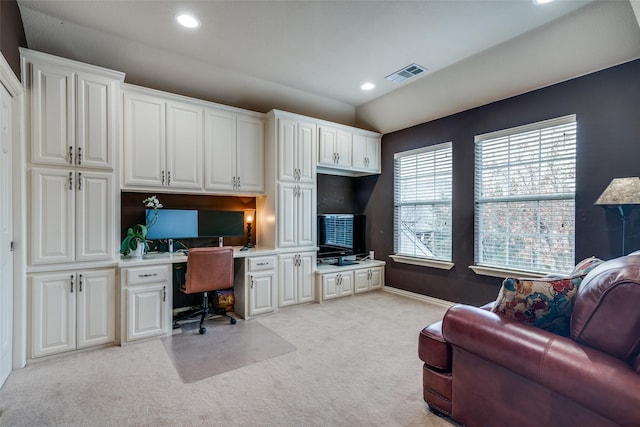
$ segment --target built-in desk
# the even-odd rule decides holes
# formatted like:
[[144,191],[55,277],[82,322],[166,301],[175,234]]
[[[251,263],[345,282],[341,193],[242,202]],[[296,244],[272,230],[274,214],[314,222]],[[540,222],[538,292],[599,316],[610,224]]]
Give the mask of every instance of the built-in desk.
[[[187,256],[181,252],[171,253],[151,252],[140,258],[123,257],[119,260],[121,291],[121,343],[125,344],[134,341],[172,334],[173,294],[172,264],[187,262]],[[274,311],[276,310],[276,262],[278,251],[272,249],[252,248],[242,252],[240,247],[234,247],[235,271],[234,279],[235,311],[238,316],[245,318]]]

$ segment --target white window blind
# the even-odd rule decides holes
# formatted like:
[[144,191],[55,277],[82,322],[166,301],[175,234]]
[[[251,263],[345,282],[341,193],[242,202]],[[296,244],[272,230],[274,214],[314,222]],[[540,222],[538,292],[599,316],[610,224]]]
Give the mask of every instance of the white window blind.
[[538,272],[570,272],[574,264],[576,145],[576,116],[572,115],[529,125],[478,136],[475,141],[475,264],[484,266]]
[[394,157],[394,223],[395,254],[412,257],[446,261],[452,261],[452,144],[450,142],[404,152],[396,153]]

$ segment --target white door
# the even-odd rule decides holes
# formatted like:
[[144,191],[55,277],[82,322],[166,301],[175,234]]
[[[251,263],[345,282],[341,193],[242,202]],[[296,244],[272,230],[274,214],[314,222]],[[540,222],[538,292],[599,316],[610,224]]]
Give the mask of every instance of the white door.
[[353,294],[353,275],[350,271],[349,273],[340,273],[338,292],[339,296],[349,295]]
[[371,137],[367,137],[366,154],[366,167],[371,171],[380,172],[380,156],[381,142],[379,138]]
[[293,247],[298,245],[297,236],[297,219],[298,185],[294,184],[279,184],[278,203],[278,233],[279,247]]
[[367,291],[369,290],[369,284],[371,271],[369,268],[365,270],[356,270],[355,275],[354,292],[357,293]]
[[368,143],[366,135],[357,134],[353,134],[352,139],[352,164],[353,168],[358,169],[366,169],[367,145]]
[[296,147],[297,166],[299,170],[299,181],[303,183],[314,183],[316,179],[316,124],[300,122],[298,129]]
[[191,105],[171,102],[167,104],[167,151],[166,155],[167,169],[167,186],[177,188],[203,190],[203,176],[202,172],[203,158],[203,150],[202,141],[203,137],[202,122],[202,109]]
[[299,246],[315,246],[317,229],[316,204],[316,200],[314,188],[310,186],[299,186],[297,200],[297,242]]
[[79,166],[112,169],[116,142],[115,118],[111,117],[112,105],[115,101],[115,82],[111,79],[78,72],[77,79],[77,111],[76,116],[77,126],[75,164]]
[[328,274],[322,276],[322,300],[326,300],[331,299],[338,297],[339,274],[338,273],[334,274]]
[[115,303],[115,269],[104,269],[102,270],[80,271],[77,275],[77,347],[81,348],[101,344],[115,342],[115,314],[116,310]]
[[31,204],[30,209],[31,245],[30,250],[31,264],[42,264],[74,262],[74,229],[75,225],[74,196],[77,180],[75,172],[71,170],[38,168],[34,167],[31,172]]
[[319,130],[318,153],[318,165],[335,166],[336,162],[336,149],[335,151],[337,133],[336,129],[328,127],[321,127]]
[[160,284],[151,284],[153,285],[138,286],[127,288],[127,341],[131,341],[161,335],[164,331],[164,327],[166,291],[166,285]]
[[314,271],[316,264],[315,257],[315,253],[309,253],[307,254],[301,254],[298,268],[297,287],[297,297],[298,303],[310,302],[315,300],[314,289]]
[[114,227],[114,194],[113,177],[111,173],[105,173],[89,171],[78,171],[76,178],[76,261],[87,261],[108,260],[114,257],[114,244],[112,235]]
[[296,181],[297,177],[298,162],[296,157],[297,149],[297,132],[298,126],[296,120],[284,119],[278,119],[278,179],[284,181]]
[[205,115],[205,172],[206,176],[205,183],[205,188],[209,190],[235,191],[236,163],[236,115],[216,110],[206,110]]
[[75,272],[60,272],[47,274],[34,274],[29,280],[30,284],[31,316],[31,349],[32,357],[45,356],[75,349],[76,339],[76,299],[77,285]]
[[4,382],[12,370],[13,290],[13,260],[11,244],[13,239],[12,228],[12,213],[11,209],[12,191],[12,163],[11,148],[12,142],[11,117],[11,97],[4,87],[0,85],[0,387]]
[[272,312],[274,311],[274,272],[267,272],[269,273],[250,274],[250,304],[249,315],[252,316]]
[[249,192],[254,193],[260,193],[264,191],[264,125],[262,120],[257,118],[238,116],[237,121],[236,144],[238,191],[241,193]]
[[279,307],[285,307],[283,306],[293,305],[297,303],[296,287],[297,283],[297,275],[298,269],[296,261],[297,259],[296,255],[283,255],[279,257],[279,267],[278,271],[279,275],[279,290],[278,294],[279,302]]
[[165,186],[166,179],[165,160],[166,151],[165,114],[165,103],[161,99],[134,93],[124,93],[124,152],[123,161],[125,185],[157,187]]

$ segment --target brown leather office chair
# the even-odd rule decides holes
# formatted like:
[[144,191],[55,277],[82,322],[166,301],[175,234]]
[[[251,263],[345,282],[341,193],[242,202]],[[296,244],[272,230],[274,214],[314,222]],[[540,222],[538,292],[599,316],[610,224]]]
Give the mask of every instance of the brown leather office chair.
[[[223,247],[193,248],[188,251],[187,263],[186,280],[179,284],[179,289],[186,294],[203,293],[203,305],[201,310],[197,310],[174,320],[174,328],[179,327],[178,321],[200,314],[201,316],[199,333],[202,334],[206,333],[206,329],[203,325],[204,321],[208,316],[210,312],[209,308],[208,293],[211,291],[228,289],[233,287],[234,274],[233,263],[233,248],[229,246]],[[214,309],[214,314],[217,314],[229,317],[231,325],[236,323],[236,319],[228,315],[225,309]]]

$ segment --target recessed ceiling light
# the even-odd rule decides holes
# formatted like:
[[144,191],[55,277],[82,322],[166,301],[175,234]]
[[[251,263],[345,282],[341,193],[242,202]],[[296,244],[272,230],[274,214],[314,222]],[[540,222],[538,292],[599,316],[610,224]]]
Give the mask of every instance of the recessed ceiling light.
[[375,88],[375,84],[374,84],[370,82],[366,82],[360,86],[362,90],[369,91],[367,90],[371,90]]
[[553,1],[554,0],[533,0],[534,4],[538,4],[539,5],[549,3]]
[[188,14],[181,14],[176,16],[176,20],[183,26],[187,28],[196,28],[200,26],[200,22],[197,18],[192,15]]

